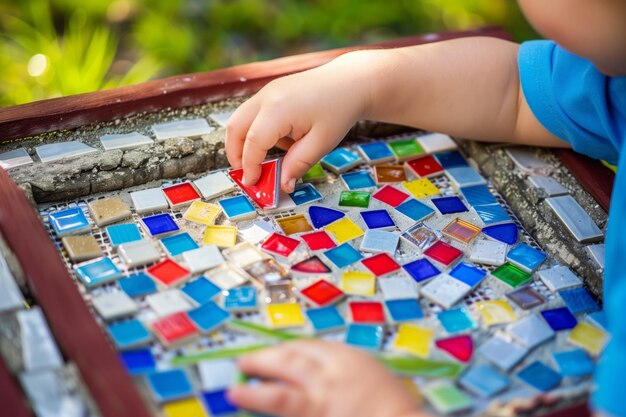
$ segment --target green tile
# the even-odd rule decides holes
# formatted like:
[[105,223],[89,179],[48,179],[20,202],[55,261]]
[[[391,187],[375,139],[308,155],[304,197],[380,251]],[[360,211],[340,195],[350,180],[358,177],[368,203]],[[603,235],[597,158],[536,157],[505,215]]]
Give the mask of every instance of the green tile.
[[305,173],[302,178],[303,181],[307,182],[325,179],[326,177],[326,173],[323,168],[320,162],[318,162]]
[[401,140],[389,142],[390,147],[397,158],[403,159],[424,154],[425,152],[421,145],[413,138],[405,140]]
[[471,398],[456,387],[452,382],[447,381],[445,382],[439,382],[428,385],[423,390],[424,394],[427,399],[436,410],[438,412],[442,414],[447,414],[456,412],[470,408],[472,406],[472,402]]
[[515,288],[527,282],[531,279],[531,274],[509,263],[505,263],[505,264],[499,267],[490,274],[511,286]]
[[369,192],[355,191],[342,191],[340,195],[339,202],[339,206],[355,207],[364,208],[368,208],[371,194]]

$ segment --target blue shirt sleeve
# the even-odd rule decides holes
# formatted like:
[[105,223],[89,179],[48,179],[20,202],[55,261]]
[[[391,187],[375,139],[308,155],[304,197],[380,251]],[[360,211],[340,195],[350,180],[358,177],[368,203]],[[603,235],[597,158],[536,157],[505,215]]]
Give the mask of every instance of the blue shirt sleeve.
[[623,379],[626,374],[626,321],[623,310],[626,305],[626,270],[620,263],[626,254],[626,141],[626,77],[610,77],[602,74],[588,61],[574,55],[550,41],[531,41],[521,45],[518,57],[518,65],[522,90],[532,112],[542,125],[556,136],[570,143],[574,150],[592,157],[605,160],[618,166],[612,197],[605,243],[606,251],[604,278],[604,308],[607,319],[607,328],[611,335],[610,341],[598,362],[595,378],[596,389],[592,396],[593,407],[614,416],[626,416]]

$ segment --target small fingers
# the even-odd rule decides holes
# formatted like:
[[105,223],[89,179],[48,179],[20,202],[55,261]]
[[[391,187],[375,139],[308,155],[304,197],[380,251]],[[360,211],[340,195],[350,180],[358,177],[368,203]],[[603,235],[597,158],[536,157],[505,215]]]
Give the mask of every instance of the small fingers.
[[316,163],[331,150],[334,144],[325,137],[321,129],[314,128],[293,145],[286,154],[282,164],[281,183],[281,187],[285,192],[289,193],[293,192],[293,188],[296,181],[300,178]]
[[283,137],[276,143],[275,147],[284,151],[288,151],[294,143],[294,140],[288,137]]
[[270,382],[266,382],[255,386],[247,385],[236,386],[230,389],[227,394],[229,399],[239,407],[246,410],[258,413],[280,417],[301,417],[307,415],[310,410],[310,405],[304,392],[300,389],[288,385]]
[[226,129],[226,134],[225,147],[228,161],[234,169],[241,167],[245,137],[250,127],[258,112],[258,106],[255,99],[252,98],[241,105],[233,114],[228,121]]

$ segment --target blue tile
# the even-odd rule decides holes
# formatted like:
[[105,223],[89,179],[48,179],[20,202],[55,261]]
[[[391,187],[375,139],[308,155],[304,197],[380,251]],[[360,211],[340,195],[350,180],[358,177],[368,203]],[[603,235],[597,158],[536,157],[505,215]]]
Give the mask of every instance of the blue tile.
[[335,221],[344,217],[345,213],[341,211],[333,209],[320,206],[310,206],[308,210],[309,216],[311,220],[312,225],[317,229],[321,228]]
[[575,314],[592,312],[600,310],[599,306],[593,298],[584,287],[577,288],[559,291],[558,293],[565,303],[571,312]]
[[362,255],[348,243],[344,243],[323,253],[337,268],[343,268],[348,266],[364,258]]
[[558,352],[553,352],[553,357],[562,375],[572,377],[583,377],[593,374],[595,367],[594,363],[582,349],[574,349],[574,350]]
[[469,314],[465,307],[456,308],[442,311],[437,314],[438,319],[446,331],[451,334],[462,332],[476,328],[476,324]]
[[415,199],[411,198],[394,208],[399,212],[417,222],[421,221],[433,215],[435,211],[430,207],[423,203]]
[[562,378],[560,374],[555,371],[551,368],[539,361],[535,361],[527,366],[515,375],[522,381],[536,389],[542,392],[548,391],[554,388],[560,384]]
[[184,285],[180,290],[184,293],[198,304],[201,305],[205,304],[220,294],[222,290],[220,288],[203,276]]
[[443,152],[435,154],[434,155],[438,162],[446,169],[457,167],[461,167],[468,166],[467,162],[460,152],[456,151],[449,151],[447,152]]
[[139,375],[154,371],[156,367],[156,362],[149,348],[143,349],[131,350],[120,353],[120,357],[130,375]]
[[225,309],[229,311],[238,311],[253,310],[257,308],[257,292],[255,287],[251,286],[242,286],[244,287],[233,288],[224,293],[223,304]]
[[467,167],[456,167],[446,168],[446,172],[449,177],[456,183],[458,187],[462,187],[474,185],[483,184],[487,181],[481,176],[479,172],[474,169],[470,167],[466,166]]
[[464,212],[468,211],[467,207],[463,203],[457,196],[451,196],[447,197],[434,198],[431,201],[439,211],[443,215],[453,213]]
[[73,234],[77,234],[91,230],[90,229],[90,224],[82,210],[77,207],[51,213],[48,216],[50,223],[58,236],[63,236]]
[[482,280],[486,276],[487,272],[479,268],[473,266],[466,263],[460,263],[450,271],[449,275],[466,284],[473,288],[477,286]]
[[547,257],[544,253],[536,249],[525,243],[520,243],[509,251],[507,255],[507,260],[513,264],[529,272],[533,271],[543,263]]
[[167,213],[159,214],[142,218],[141,220],[147,232],[152,236],[157,236],[166,234],[174,232],[179,230],[179,228],[172,216]]
[[216,390],[218,391],[204,392],[202,393],[202,397],[206,405],[210,412],[210,415],[216,417],[228,415],[238,412],[238,408],[227,399],[226,390]]
[[315,308],[306,310],[305,312],[315,331],[320,332],[330,331],[345,327],[345,321],[335,306],[329,306],[327,307]]
[[191,320],[201,332],[208,333],[216,329],[230,318],[230,314],[211,301],[201,306],[189,311],[188,315]]
[[389,300],[385,301],[386,308],[394,322],[399,322],[410,321],[420,319],[424,316],[421,307],[416,299],[399,299],[397,300]]
[[148,275],[143,272],[138,272],[140,273],[133,274],[127,277],[119,279],[118,282],[123,291],[125,291],[128,296],[135,297],[144,296],[156,292],[157,288],[156,284]]
[[112,246],[116,247],[122,244],[141,240],[141,234],[138,227],[133,223],[126,224],[122,224],[109,226],[105,229],[110,241]]
[[176,256],[188,251],[200,248],[187,231],[182,233],[162,238],[161,241],[162,244],[170,256]]
[[193,395],[193,388],[190,381],[185,372],[181,369],[172,369],[172,370],[152,372],[146,376],[147,385],[157,402],[171,401]]
[[512,245],[516,243],[518,238],[518,229],[515,223],[503,223],[505,224],[500,224],[488,226],[482,229],[482,233],[491,238],[507,244]]
[[405,271],[417,282],[423,281],[433,277],[439,274],[440,272],[428,259],[424,258],[410,262],[402,266]]
[[460,188],[460,192],[470,206],[487,205],[492,204],[496,204],[497,200],[486,185],[474,185]]
[[321,159],[322,163],[337,170],[343,170],[358,163],[361,159],[357,155],[343,148],[337,148]]
[[360,214],[367,227],[370,229],[384,229],[395,228],[396,225],[387,211],[388,210],[381,209],[379,210],[373,210],[361,211]]
[[307,183],[307,184],[300,185],[296,186],[294,192],[289,195],[293,202],[298,206],[317,201],[321,200],[323,198],[321,194],[317,191],[313,185]]
[[238,196],[232,197],[219,200],[218,203],[221,207],[226,215],[230,218],[235,218],[240,216],[244,216],[256,211],[248,198],[242,195]]
[[349,190],[354,190],[367,189],[376,187],[375,181],[367,171],[359,171],[355,172],[347,173],[341,175],[341,178]]
[[377,161],[383,159],[394,158],[394,154],[386,143],[381,141],[379,142],[374,142],[370,143],[360,144],[359,147],[361,151],[365,156],[368,161]]
[[607,330],[607,320],[606,313],[602,310],[594,312],[588,314],[588,317],[593,324],[604,329],[605,330]]
[[75,267],[75,271],[78,277],[83,283],[83,284],[89,288],[100,285],[121,277],[122,273],[109,257],[105,257],[96,260],[87,262]]
[[567,307],[558,308],[549,310],[545,310],[541,312],[542,316],[554,331],[566,330],[573,328],[577,325],[577,320]]
[[472,393],[482,398],[489,398],[505,390],[510,385],[510,381],[508,377],[492,367],[488,365],[475,365],[470,368],[459,378],[459,384]]
[[384,330],[382,326],[378,326],[361,324],[350,324],[347,329],[345,342],[350,345],[353,346],[371,350],[379,350],[382,344],[384,334]]
[[127,321],[114,323],[107,326],[107,329],[110,335],[118,349],[126,349],[135,347],[147,343],[152,339],[151,335],[139,320],[134,319]]
[[474,206],[474,209],[483,222],[488,225],[490,224],[511,221],[511,218],[506,211],[500,204],[496,203],[497,204],[481,205]]

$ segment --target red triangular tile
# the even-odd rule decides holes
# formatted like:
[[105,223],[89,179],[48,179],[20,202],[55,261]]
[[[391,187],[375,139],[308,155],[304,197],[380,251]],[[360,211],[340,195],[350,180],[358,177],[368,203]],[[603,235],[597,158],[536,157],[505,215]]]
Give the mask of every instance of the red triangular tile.
[[331,272],[331,269],[327,265],[322,262],[318,256],[312,256],[312,257],[292,265],[291,270],[295,272],[302,273],[322,274]]
[[237,169],[229,171],[229,175],[250,198],[257,203],[261,209],[275,208],[278,203],[280,180],[280,160],[277,159],[261,163],[262,170],[261,175],[258,181],[255,185],[248,187],[243,184],[243,169]]
[[467,363],[472,358],[474,348],[471,336],[467,335],[462,335],[438,340],[435,343],[438,348],[448,353],[455,358],[462,362]]

